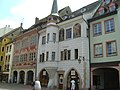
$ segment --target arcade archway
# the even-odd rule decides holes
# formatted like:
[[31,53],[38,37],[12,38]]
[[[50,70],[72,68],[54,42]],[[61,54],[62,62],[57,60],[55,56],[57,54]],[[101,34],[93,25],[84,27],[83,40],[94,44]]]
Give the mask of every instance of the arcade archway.
[[49,76],[46,70],[44,69],[40,72],[39,76],[39,80],[40,80],[42,88],[43,87],[47,87],[49,79]]
[[71,69],[68,74],[67,79],[67,90],[71,90],[71,80],[73,79],[75,82],[75,90],[79,90],[80,79],[77,72],[73,69]]
[[13,83],[17,83],[17,79],[18,73],[19,72],[15,71],[13,73]]
[[34,74],[33,71],[28,71],[27,74],[27,84],[31,84],[33,82],[33,78]]
[[19,83],[24,84],[25,72],[24,71],[20,71],[19,75],[20,73]]
[[98,89],[107,90],[118,90],[119,88],[119,73],[117,69],[111,68],[97,68],[99,69],[95,69],[93,72],[93,84],[94,88]]

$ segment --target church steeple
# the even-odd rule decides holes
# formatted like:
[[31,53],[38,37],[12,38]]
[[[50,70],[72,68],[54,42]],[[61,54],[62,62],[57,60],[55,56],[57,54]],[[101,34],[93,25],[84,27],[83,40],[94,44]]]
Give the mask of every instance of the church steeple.
[[51,14],[56,15],[57,15],[58,11],[57,0],[54,0],[53,3],[52,7]]

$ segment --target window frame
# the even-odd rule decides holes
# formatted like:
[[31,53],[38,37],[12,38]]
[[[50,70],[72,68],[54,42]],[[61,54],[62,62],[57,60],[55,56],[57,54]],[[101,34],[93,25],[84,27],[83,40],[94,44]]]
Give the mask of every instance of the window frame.
[[78,59],[78,49],[74,49],[74,58],[77,59]]
[[116,6],[115,3],[111,3],[109,6],[109,11],[112,12],[116,10]]
[[[102,35],[102,24],[101,22],[96,22],[98,23],[94,23],[92,27],[93,27],[93,36],[98,36]],[[95,31],[94,26],[97,25],[97,32],[99,31],[98,28],[99,30],[98,26],[99,27],[98,25],[101,25],[101,31],[100,29],[101,32],[100,33],[96,33],[95,35]]]
[[54,52],[52,52],[52,59],[51,57],[52,61],[55,61],[56,55],[56,53]]
[[[93,45],[94,54],[94,58],[98,58],[103,57],[104,53],[103,55],[103,43],[97,43]],[[97,45],[99,45],[97,46],[102,45],[102,54],[96,54],[95,50],[96,51],[95,45],[96,46]]]
[[[104,26],[105,34],[111,33],[115,32],[115,28],[114,18],[111,18],[104,21]],[[106,30],[107,26],[106,28],[106,22],[108,22],[109,20],[109,26],[111,30],[111,23],[110,22],[112,19],[113,21],[114,26],[113,24],[114,27],[112,31],[109,30],[109,31]]]
[[66,40],[73,38],[72,37],[72,28],[70,27],[71,28],[67,28],[66,31]]
[[[106,56],[109,57],[113,56],[117,56],[117,52],[118,54],[117,49],[117,44],[116,40],[112,40],[110,41],[106,41]],[[109,53],[108,55],[108,43],[113,43],[111,42],[115,42],[115,51],[116,51],[114,55],[112,52],[111,56]]]
[[46,44],[46,36],[43,36],[42,39],[42,45]]
[[56,33],[53,33],[53,41],[55,44],[56,40]]

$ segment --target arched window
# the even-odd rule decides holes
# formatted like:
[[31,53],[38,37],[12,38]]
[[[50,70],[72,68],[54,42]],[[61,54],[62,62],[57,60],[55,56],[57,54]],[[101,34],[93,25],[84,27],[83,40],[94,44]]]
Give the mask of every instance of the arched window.
[[64,39],[64,29],[62,29],[64,28],[60,29],[59,34],[59,41],[63,41]]
[[78,23],[74,25],[73,30],[73,38],[80,37],[81,35],[81,25]]

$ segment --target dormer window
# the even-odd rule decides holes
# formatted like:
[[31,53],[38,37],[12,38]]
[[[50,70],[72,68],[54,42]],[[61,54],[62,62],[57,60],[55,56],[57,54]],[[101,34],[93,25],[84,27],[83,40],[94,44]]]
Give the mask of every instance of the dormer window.
[[111,3],[109,6],[109,8],[110,12],[115,11],[116,8],[115,3]]
[[105,3],[108,4],[109,4],[111,0],[105,0]]
[[104,7],[102,7],[98,10],[99,14],[99,15],[103,15],[105,12],[105,11]]

